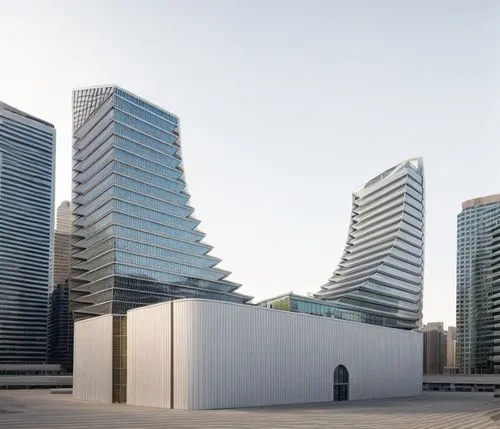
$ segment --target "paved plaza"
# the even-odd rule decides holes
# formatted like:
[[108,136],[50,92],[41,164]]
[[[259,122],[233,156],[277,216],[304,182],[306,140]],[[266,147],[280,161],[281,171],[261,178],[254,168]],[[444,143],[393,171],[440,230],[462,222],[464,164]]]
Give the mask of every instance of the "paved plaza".
[[309,405],[302,405],[231,410],[195,411],[170,410],[115,404],[111,405],[76,401],[68,394],[51,394],[46,390],[0,390],[0,428],[12,429],[21,428],[77,429],[82,428],[132,428],[136,429],[163,428],[355,428],[363,429],[386,428],[467,428],[471,429],[500,428],[500,401],[492,399],[492,394],[474,393],[455,393],[425,392],[419,397]]

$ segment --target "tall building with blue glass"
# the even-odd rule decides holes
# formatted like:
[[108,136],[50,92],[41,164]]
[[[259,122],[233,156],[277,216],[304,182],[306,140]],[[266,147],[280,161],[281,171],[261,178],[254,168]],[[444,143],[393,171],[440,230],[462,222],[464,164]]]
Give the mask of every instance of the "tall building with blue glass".
[[72,308],[76,320],[106,314],[120,315],[135,307],[179,298],[194,297],[246,303],[250,297],[235,292],[240,285],[226,279],[230,272],[215,267],[221,260],[208,254],[213,247],[203,242],[205,234],[198,229],[200,222],[193,215],[194,208],[190,206],[181,154],[179,120],[176,116],[116,86],[112,85],[74,90],[73,97],[73,211],[71,293]]
[[54,181],[55,130],[53,125],[1,102],[0,103],[0,363],[42,363],[46,361],[48,292],[51,275],[51,245]]
[[500,194],[468,200],[462,203],[462,210],[457,217],[457,275],[456,306],[457,330],[457,356],[459,372],[465,374],[500,373],[500,295]]

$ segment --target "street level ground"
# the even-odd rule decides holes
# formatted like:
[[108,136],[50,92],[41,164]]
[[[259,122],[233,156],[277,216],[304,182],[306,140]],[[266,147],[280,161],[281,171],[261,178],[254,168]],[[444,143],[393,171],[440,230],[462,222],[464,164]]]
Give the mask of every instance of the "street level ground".
[[104,429],[113,428],[256,428],[353,428],[361,429],[388,428],[437,428],[500,429],[500,400],[493,399],[492,394],[480,393],[461,393],[425,392],[419,397],[323,404],[270,407],[248,409],[205,411],[186,411],[136,407],[127,405],[80,402],[73,400],[71,395],[61,394],[51,394],[46,390],[0,390],[0,428],[11,429],[22,428],[31,429],[44,428],[59,429],[100,428]]

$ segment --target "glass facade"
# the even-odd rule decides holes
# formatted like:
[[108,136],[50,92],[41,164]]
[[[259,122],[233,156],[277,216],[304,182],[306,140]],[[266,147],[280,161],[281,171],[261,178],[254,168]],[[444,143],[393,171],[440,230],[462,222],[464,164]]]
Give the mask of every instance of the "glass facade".
[[73,364],[73,323],[71,314],[69,310],[69,296],[67,283],[63,284],[56,284],[50,294],[49,303],[48,330],[48,345],[47,349],[48,363],[53,364],[60,364],[63,369],[68,372],[72,372]]
[[71,298],[76,319],[105,314],[124,314],[130,308],[178,298],[195,297],[246,303],[251,298],[236,292],[240,285],[225,279],[230,273],[216,267],[220,260],[208,254],[212,248],[203,242],[205,234],[197,229],[200,223],[193,215],[194,209],[190,206],[181,154],[179,122],[177,117],[115,86],[75,90],[73,100],[74,121],[73,162],[73,220]]
[[328,301],[310,297],[290,293],[288,294],[265,300],[257,304],[260,306],[281,310],[339,319],[382,326],[392,326],[397,325],[398,319],[375,313],[369,311],[356,305],[352,305],[337,301]]
[[456,296],[457,326],[457,356],[459,372],[465,374],[500,373],[500,327],[497,321],[500,311],[500,195],[495,195],[463,202],[461,213],[457,217],[457,292]]
[[421,327],[422,311],[424,232],[424,188],[423,163],[421,157],[403,162],[375,177],[353,193],[353,199],[351,223],[344,253],[338,266],[329,280],[314,296],[319,299],[344,303],[367,313],[367,318],[376,318],[383,321],[384,326],[406,329],[415,329]]
[[52,125],[0,102],[0,363],[42,363],[46,361],[48,293],[51,275],[51,257],[50,253],[52,228],[55,129]]

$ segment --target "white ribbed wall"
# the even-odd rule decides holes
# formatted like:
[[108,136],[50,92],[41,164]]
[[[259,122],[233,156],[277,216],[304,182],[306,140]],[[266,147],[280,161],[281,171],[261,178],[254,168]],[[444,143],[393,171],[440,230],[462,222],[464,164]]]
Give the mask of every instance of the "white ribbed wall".
[[[133,339],[129,329],[128,367],[141,371],[141,376],[128,377],[128,403],[156,406],[168,403],[167,394],[162,398],[152,398],[149,389],[160,392],[160,388],[168,379],[164,368],[168,360],[161,354],[152,353],[146,364],[141,360],[151,345],[164,341],[170,331],[167,310],[163,311],[164,323],[152,315],[173,304],[174,336],[174,408],[197,409],[242,407],[291,403],[333,401],[333,375],[336,365],[343,364],[348,369],[350,377],[349,399],[364,399],[416,395],[422,391],[422,334],[418,333],[307,315],[215,301],[193,300],[182,300],[144,308],[134,314],[134,335],[141,335],[140,343]],[[148,381],[148,390],[139,384],[140,377]]]
[[112,329],[113,319],[111,315],[107,315],[76,322],[74,328],[74,358],[73,381],[73,397],[76,399],[100,402],[112,403]]
[[133,359],[127,358],[127,403],[135,405],[145,405],[159,407],[170,408],[170,374],[171,370],[170,347],[170,318],[171,302],[165,304],[139,308],[129,311],[127,315],[127,356],[133,355]]

